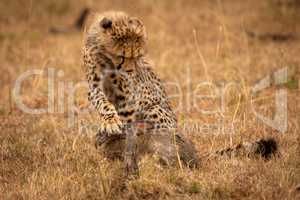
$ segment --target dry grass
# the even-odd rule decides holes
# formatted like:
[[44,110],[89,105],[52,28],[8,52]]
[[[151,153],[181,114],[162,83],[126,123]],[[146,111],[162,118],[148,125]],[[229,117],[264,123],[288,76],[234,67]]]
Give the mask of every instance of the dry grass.
[[[45,1],[25,0],[5,0],[0,2],[0,59],[1,63],[0,138],[0,199],[189,199],[296,199],[298,194],[295,189],[300,184],[299,93],[298,87],[300,60],[300,34],[299,14],[293,4],[276,4],[271,0],[223,1],[219,0],[203,1],[170,1],[145,0],[137,2],[130,0],[91,1],[49,0]],[[165,80],[180,82],[183,95],[173,101],[182,128],[188,124],[197,123],[217,123],[221,118],[226,126],[234,124],[234,134],[218,134],[215,129],[203,134],[195,130],[184,130],[185,134],[193,140],[202,154],[243,141],[266,137],[275,137],[279,143],[281,156],[268,161],[246,158],[224,159],[205,161],[199,170],[171,168],[161,168],[157,163],[156,158],[146,157],[140,163],[141,177],[137,180],[125,182],[128,190],[123,191],[122,172],[122,163],[106,161],[94,147],[90,135],[80,133],[78,129],[79,121],[96,122],[95,116],[85,115],[78,115],[75,127],[67,128],[68,110],[60,112],[56,109],[54,114],[30,115],[23,112],[15,105],[10,95],[16,79],[26,70],[53,67],[57,70],[63,70],[64,76],[55,78],[55,89],[60,80],[77,82],[84,79],[81,60],[82,33],[73,33],[66,35],[52,35],[48,33],[49,26],[63,26],[71,23],[79,11],[86,6],[92,7],[99,12],[107,10],[123,10],[142,19],[147,26],[149,38],[149,53],[155,63],[156,72]],[[289,83],[284,86],[288,92],[288,130],[283,134],[278,133],[257,119],[251,110],[251,97],[250,88],[256,81],[286,65],[290,70]],[[201,100],[197,100],[193,105],[189,93],[199,82],[209,80],[219,86],[230,83],[238,83],[238,87],[232,87],[226,91],[225,110],[220,110],[220,98]],[[24,82],[22,89],[22,97],[28,106],[39,108],[47,105],[47,78],[36,77]],[[269,116],[273,115],[274,95],[277,88],[272,86],[253,98],[256,110]],[[251,30],[257,33],[293,33],[297,39],[283,42],[261,41],[250,38],[245,34],[245,30]],[[76,99],[77,105],[83,106],[87,105],[86,93],[83,89],[77,92]],[[212,110],[219,109],[216,113],[208,115],[195,111],[192,106],[197,106],[203,109]],[[197,89],[198,94],[213,94],[212,88],[206,87]],[[190,83],[187,82],[187,69],[190,69]],[[174,92],[176,88],[169,87],[169,93]],[[70,94],[65,90],[65,102]],[[57,107],[57,94],[54,101]]]

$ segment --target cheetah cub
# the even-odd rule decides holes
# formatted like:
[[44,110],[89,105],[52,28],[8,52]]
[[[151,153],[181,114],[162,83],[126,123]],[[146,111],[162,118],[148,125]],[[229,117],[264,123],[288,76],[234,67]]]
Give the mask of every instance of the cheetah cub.
[[[101,120],[99,124],[100,128],[96,135],[96,146],[103,148],[105,154],[110,158],[123,158],[124,148],[125,150],[126,127],[141,122],[146,122],[147,126],[139,131],[137,141],[138,155],[149,153],[158,155],[161,161],[169,165],[182,162],[187,165],[197,167],[199,164],[199,159],[193,143],[184,137],[181,133],[177,131],[177,122],[176,117],[170,105],[162,83],[157,75],[153,72],[152,65],[147,57],[146,50],[146,43],[147,39],[145,27],[139,19],[129,16],[122,12],[107,12],[105,13],[96,15],[92,23],[85,36],[85,42],[83,52],[84,65],[89,86],[89,92],[88,96],[89,100],[95,109],[99,114]],[[215,152],[214,155],[235,155],[241,152],[264,154],[268,155],[274,150],[276,150],[276,143],[272,140],[268,141],[262,140],[257,142],[237,145],[235,148],[231,148]]]
[[180,158],[186,163],[196,165],[198,161],[196,151],[193,144],[184,138],[182,134],[176,132],[177,124],[176,116],[172,110],[161,81],[157,75],[153,72],[152,66],[146,56],[146,44],[147,38],[145,28],[143,24],[139,19],[129,16],[122,12],[107,12],[96,16],[86,34],[84,50],[84,64],[89,85],[89,100],[98,113],[101,119],[100,128],[96,136],[96,142],[97,146],[104,146],[109,157],[122,157],[122,153],[124,149],[124,126],[138,122],[147,122],[148,126],[142,132],[138,137],[138,144],[139,152],[158,154],[162,161],[170,164],[178,159],[178,152]]

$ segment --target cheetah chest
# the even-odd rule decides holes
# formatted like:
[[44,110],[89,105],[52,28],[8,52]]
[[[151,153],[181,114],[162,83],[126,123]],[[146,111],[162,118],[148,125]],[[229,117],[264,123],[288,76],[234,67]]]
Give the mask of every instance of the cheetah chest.
[[123,121],[130,122],[134,120],[135,104],[136,101],[134,87],[137,84],[135,80],[134,74],[132,74],[120,71],[115,71],[107,74],[104,79],[103,84],[103,90],[105,94],[108,99],[115,107],[119,115]]

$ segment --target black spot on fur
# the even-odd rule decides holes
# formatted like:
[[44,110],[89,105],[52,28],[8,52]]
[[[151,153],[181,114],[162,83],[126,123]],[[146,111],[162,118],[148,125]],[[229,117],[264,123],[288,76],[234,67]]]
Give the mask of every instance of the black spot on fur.
[[93,88],[97,88],[98,86],[97,82],[96,84],[95,82],[92,86]]
[[94,75],[93,80],[94,81],[99,82],[100,80],[100,78],[96,75]]
[[124,91],[120,83],[118,87],[121,92],[123,92]]
[[121,101],[124,101],[125,99],[125,97],[120,95],[121,96],[117,96],[117,99]]
[[153,114],[152,117],[154,118],[158,118],[158,115],[157,114]]
[[268,139],[262,139],[257,142],[258,146],[257,150],[256,150],[255,154],[259,154],[260,155],[264,158],[268,159],[277,152],[278,148],[277,142],[272,138]]
[[127,111],[124,112],[120,112],[119,115],[126,117],[131,116],[134,112],[134,110],[130,111],[125,112]]
[[100,23],[100,26],[104,28],[105,29],[111,28],[112,26],[112,21],[109,19],[105,17],[105,18],[102,19]]
[[106,111],[108,110],[108,107],[106,105],[102,108]]

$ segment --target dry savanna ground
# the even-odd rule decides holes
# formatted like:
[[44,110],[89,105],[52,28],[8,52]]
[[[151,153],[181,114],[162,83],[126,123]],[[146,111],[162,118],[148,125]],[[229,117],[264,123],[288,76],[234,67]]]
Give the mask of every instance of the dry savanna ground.
[[[76,1],[66,0],[0,0],[0,78],[0,199],[256,199],[300,199],[300,162],[299,137],[300,109],[299,92],[300,42],[300,12],[299,1],[293,0],[233,0],[229,1],[215,0],[176,0],[145,0],[141,1],[127,0]],[[192,169],[176,167],[160,167],[155,157],[145,157],[139,162],[140,172],[140,179],[123,182],[122,177],[122,163],[118,161],[108,161],[94,148],[91,128],[83,125],[97,123],[97,116],[74,111],[70,105],[74,101],[77,108],[83,108],[88,105],[85,87],[79,87],[73,92],[74,85],[85,79],[81,59],[81,50],[84,31],[75,31],[63,34],[53,34],[49,32],[49,27],[64,27],[72,24],[83,7],[90,7],[93,11],[122,10],[143,20],[147,28],[149,41],[148,48],[149,54],[155,64],[155,70],[166,83],[183,133],[195,142],[200,155],[244,141],[273,137],[278,141],[280,154],[267,161],[262,159],[237,157],[230,159],[224,158],[208,160],[203,160],[200,169]],[[280,90],[287,92],[287,128],[282,134],[277,127],[284,127],[285,119],[280,117],[274,129],[258,118],[254,111],[271,119],[276,115],[275,95]],[[17,99],[30,108],[45,108],[53,103],[53,111],[41,114],[31,114],[23,111],[12,96],[16,81],[25,72],[34,69],[44,70],[44,75],[31,76],[22,82],[21,91]],[[253,95],[250,88],[261,79],[285,67],[288,71],[287,81],[279,85],[272,85]],[[54,69],[53,82],[53,100],[49,98],[48,79],[52,72],[49,68]]]

